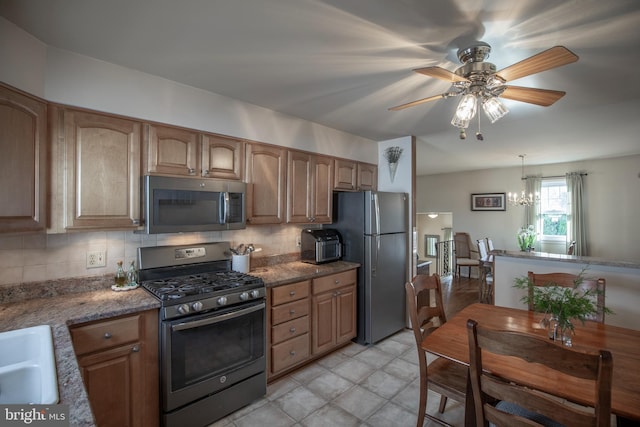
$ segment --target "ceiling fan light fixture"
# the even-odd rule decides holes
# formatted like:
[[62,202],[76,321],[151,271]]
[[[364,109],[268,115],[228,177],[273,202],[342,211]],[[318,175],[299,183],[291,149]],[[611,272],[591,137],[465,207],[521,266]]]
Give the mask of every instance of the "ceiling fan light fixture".
[[491,123],[494,123],[501,118],[506,115],[509,111],[503,103],[496,97],[485,98],[482,102],[482,107],[485,113],[489,119]]
[[472,94],[466,94],[461,98],[451,122],[452,125],[459,128],[467,128],[469,125],[471,119],[475,116],[477,109],[477,103],[476,96]]

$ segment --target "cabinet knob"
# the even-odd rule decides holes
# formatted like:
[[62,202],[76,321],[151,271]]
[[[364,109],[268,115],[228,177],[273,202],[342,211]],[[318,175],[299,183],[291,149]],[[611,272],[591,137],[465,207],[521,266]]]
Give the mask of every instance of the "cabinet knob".
[[290,351],[290,355],[293,356],[297,355],[296,354],[296,352],[297,351],[294,350]]
[[209,176],[209,170],[207,169],[203,169],[202,172],[202,176],[206,176],[205,177]]
[[289,295],[291,296],[295,296],[295,291],[290,291]]
[[138,225],[140,224],[140,220],[138,219],[133,219],[132,222],[133,225]]
[[132,348],[132,352],[136,353],[140,351],[139,345],[138,347],[137,345]]
[[291,315],[295,314],[295,310],[294,309],[290,309],[290,315]]
[[107,331],[104,335],[105,340],[106,339],[108,339],[112,338],[112,334],[108,332]]
[[339,284],[340,282],[340,280],[336,279],[335,282],[335,284]]
[[295,333],[296,332],[296,328],[295,327],[291,327],[290,330],[291,333]]
[[189,175],[195,175],[195,169],[193,168],[188,168],[188,171]]

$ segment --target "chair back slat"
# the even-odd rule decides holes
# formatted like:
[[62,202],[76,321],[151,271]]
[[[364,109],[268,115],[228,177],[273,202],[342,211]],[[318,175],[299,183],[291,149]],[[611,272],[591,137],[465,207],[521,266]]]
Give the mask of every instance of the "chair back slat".
[[[525,416],[525,411],[542,415],[558,423],[574,426],[585,427],[589,426],[606,427],[610,426],[612,368],[613,364],[611,353],[605,350],[597,352],[580,352],[556,344],[541,337],[510,331],[501,331],[483,327],[470,318],[467,323],[470,361],[469,372],[474,402],[474,411],[477,425],[486,425],[490,422],[498,426],[538,426],[543,425]],[[519,378],[517,372],[512,372],[508,378],[497,378],[483,368],[483,356],[495,354],[519,358],[531,363],[544,365],[557,372],[587,380],[593,384],[595,400],[590,408],[585,409],[565,404],[564,399],[536,389]],[[491,404],[497,399],[518,409],[513,411],[501,410],[501,403],[495,407]]]
[[534,294],[533,287],[557,286],[575,288],[585,291],[590,290],[594,296],[596,307],[596,314],[589,319],[603,324],[605,320],[605,302],[606,280],[603,278],[580,278],[580,276],[567,273],[551,273],[539,274],[528,271],[528,277],[529,281],[528,298],[529,302],[528,307],[529,311],[534,311],[533,298]]

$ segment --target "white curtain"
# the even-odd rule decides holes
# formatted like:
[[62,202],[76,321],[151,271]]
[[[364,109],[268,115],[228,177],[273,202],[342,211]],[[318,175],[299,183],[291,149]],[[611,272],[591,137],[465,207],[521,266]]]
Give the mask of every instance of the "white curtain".
[[[542,231],[537,229],[539,221],[540,213],[540,203],[535,203],[525,208],[525,227],[532,224],[536,227],[536,231],[539,233]],[[538,176],[527,176],[525,180],[525,189],[527,197],[530,193],[534,198],[541,193],[541,185],[542,179]]]
[[568,229],[568,242],[575,240],[576,244],[574,250],[574,255],[583,256],[588,256],[588,245],[586,217],[584,207],[584,201],[585,195],[583,174],[578,172],[566,173],[569,208]]

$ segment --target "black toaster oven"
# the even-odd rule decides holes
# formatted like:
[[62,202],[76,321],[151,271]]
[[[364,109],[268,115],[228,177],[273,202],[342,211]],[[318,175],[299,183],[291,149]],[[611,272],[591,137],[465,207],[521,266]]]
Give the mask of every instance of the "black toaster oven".
[[334,261],[341,259],[342,251],[341,237],[338,231],[334,229],[305,229],[301,231],[301,261],[306,263],[319,264]]

